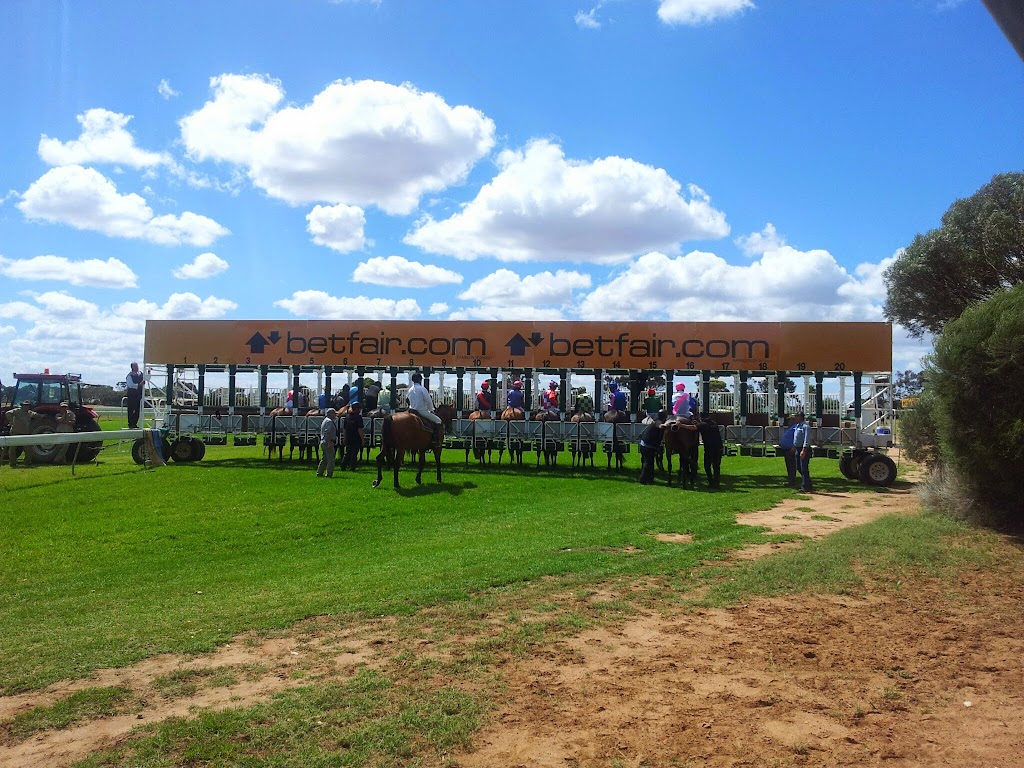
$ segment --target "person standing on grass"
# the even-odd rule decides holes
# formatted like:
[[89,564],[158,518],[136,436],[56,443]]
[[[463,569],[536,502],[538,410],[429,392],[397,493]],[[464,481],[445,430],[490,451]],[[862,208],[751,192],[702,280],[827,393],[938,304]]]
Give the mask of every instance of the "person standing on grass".
[[801,476],[800,492],[809,493],[814,491],[809,470],[809,464],[811,457],[811,437],[810,426],[805,421],[803,411],[795,413],[796,428],[793,437],[794,446],[792,450]]
[[720,488],[721,464],[724,448],[721,432],[717,423],[708,418],[703,420],[697,425],[704,448],[704,456],[703,463],[709,486],[713,488]]
[[338,412],[333,408],[328,408],[321,424],[320,434],[321,450],[321,460],[318,465],[316,473],[318,477],[333,477],[335,461],[338,430],[335,418]]
[[[31,434],[36,422],[42,420],[43,416],[31,410],[31,401],[23,400],[18,409],[12,409],[5,414],[10,427],[9,435],[14,436]],[[32,454],[28,447],[8,446],[9,465],[16,468],[18,455],[24,450],[25,456],[25,463],[27,467],[33,463]]]
[[130,371],[126,378],[126,385],[128,425],[128,429],[137,429],[140,416],[145,383],[145,376],[140,372],[138,362],[132,362]]
[[640,435],[639,449],[642,461],[641,470],[638,482],[642,484],[654,484],[654,470],[656,459],[662,448],[663,436],[663,426],[658,413],[654,417]]
[[797,425],[795,418],[791,415],[787,415],[784,419],[780,439],[779,451],[784,456],[787,473],[787,486],[792,487],[797,487],[797,460],[794,450],[794,437]]
[[362,403],[357,400],[351,403],[350,408],[343,421],[344,442],[346,451],[342,465],[342,469],[355,471],[357,467],[359,452],[364,443],[365,437],[364,425],[362,415]]

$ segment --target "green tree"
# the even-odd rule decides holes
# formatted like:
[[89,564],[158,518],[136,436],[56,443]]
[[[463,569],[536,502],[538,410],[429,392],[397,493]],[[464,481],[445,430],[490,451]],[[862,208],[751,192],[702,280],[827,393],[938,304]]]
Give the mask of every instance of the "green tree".
[[959,473],[976,499],[1005,514],[1008,522],[1024,523],[1024,358],[1024,284],[1019,284],[963,311],[958,319],[949,321],[935,345],[934,368],[928,374],[932,412],[943,459]]
[[923,391],[925,378],[924,373],[919,371],[913,371],[908,369],[898,373],[893,382],[893,393],[895,397],[907,397],[919,395]]
[[915,336],[941,332],[947,322],[960,316],[966,308],[993,295],[1000,290],[1024,282],[1024,173],[1007,173],[998,175],[972,196],[955,202],[942,217],[942,226],[923,235],[918,234],[884,274],[888,297],[883,311],[887,318],[904,326]]

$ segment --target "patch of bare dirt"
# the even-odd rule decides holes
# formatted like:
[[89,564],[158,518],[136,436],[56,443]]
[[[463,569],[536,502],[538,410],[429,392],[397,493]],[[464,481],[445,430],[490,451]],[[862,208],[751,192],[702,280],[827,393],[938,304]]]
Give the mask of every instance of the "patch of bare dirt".
[[[965,568],[954,583],[916,578],[895,584],[870,584],[862,597],[802,597],[755,601],[726,610],[681,614],[676,607],[655,608],[617,625],[600,627],[543,646],[527,660],[501,662],[497,671],[504,689],[485,693],[499,700],[499,709],[475,739],[475,750],[447,757],[447,766],[723,766],[852,765],[1011,767],[1024,763],[1024,547],[1004,540],[992,566]],[[65,766],[125,738],[136,726],[208,710],[252,704],[290,687],[353,674],[361,665],[386,666],[404,645],[390,620],[346,628],[327,619],[307,621],[279,637],[242,637],[212,654],[196,657],[159,656],[124,669],[103,670],[86,680],[64,682],[39,692],[0,698],[0,722],[36,706],[51,704],[82,688],[119,685],[131,690],[140,707],[130,714],[97,719],[62,730],[45,731],[24,741],[0,740],[0,766]],[[885,493],[819,494],[739,517],[745,523],[813,538],[889,513],[910,514],[918,507],[912,491],[904,487]],[[158,681],[174,672],[211,669],[237,671],[231,684],[207,685],[188,695],[169,696]],[[750,547],[735,559],[755,557],[803,544],[799,541]],[[601,603],[623,596],[610,585],[586,598]],[[444,644],[418,640],[417,654],[445,654]],[[687,534],[663,534],[659,538],[686,546]],[[488,616],[480,632],[494,631],[502,621]],[[473,643],[475,635],[455,634],[455,643]]]

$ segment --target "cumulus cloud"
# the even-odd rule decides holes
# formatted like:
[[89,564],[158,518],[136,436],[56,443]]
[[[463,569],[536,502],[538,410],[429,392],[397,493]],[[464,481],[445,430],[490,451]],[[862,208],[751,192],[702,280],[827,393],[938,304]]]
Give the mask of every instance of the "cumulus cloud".
[[596,16],[601,7],[600,3],[588,11],[580,10],[576,13],[574,19],[578,27],[585,29],[601,29],[601,23]]
[[280,83],[265,76],[224,74],[210,79],[213,98],[200,108],[178,121],[182,139],[190,158],[201,161],[209,159],[247,165],[253,155],[252,145],[257,133],[252,126],[261,126],[285,95]]
[[692,26],[708,23],[737,14],[747,9],[756,7],[751,0],[660,0],[658,15],[663,22],[670,25],[688,25]]
[[[804,320],[880,320],[884,292],[872,295],[862,284],[874,269],[865,268],[860,274],[849,274],[826,250],[799,251],[789,246],[782,246],[748,265],[732,265],[713,253],[697,251],[676,257],[654,252],[642,256],[611,280],[588,294],[579,305],[583,319],[636,318],[640,310],[648,320],[663,318],[682,321],[745,320],[791,321]],[[794,286],[799,286],[799,292],[794,296]]]
[[354,297],[337,297],[320,290],[304,290],[294,292],[290,298],[278,300],[274,304],[297,316],[321,319],[414,319],[423,313],[417,301],[409,299],[395,300],[362,296]]
[[785,239],[778,234],[773,224],[769,222],[761,232],[756,232],[746,236],[739,236],[735,242],[747,256],[754,256],[763,254],[785,245]]
[[173,271],[175,277],[181,279],[203,279],[212,277],[225,271],[229,268],[229,263],[209,251],[198,255],[191,263],[184,264]]
[[404,241],[428,251],[468,259],[492,256],[505,261],[557,260],[604,263],[619,262],[651,249],[674,249],[680,241],[722,237],[730,232],[723,213],[713,207],[708,196],[698,187],[690,185],[685,196],[680,185],[663,170],[619,157],[607,157],[590,162],[567,160],[560,146],[538,139],[521,151],[504,151],[499,157],[500,172],[462,211],[445,220],[422,219]]
[[523,306],[496,307],[492,305],[480,305],[478,306],[462,307],[450,313],[448,319],[453,320],[477,320],[490,321],[501,320],[554,321],[567,319],[565,313],[559,308]]
[[416,207],[422,194],[440,190],[464,180],[470,168],[494,146],[494,122],[469,106],[449,106],[438,94],[419,91],[409,84],[397,85],[375,81],[334,81],[307,104],[273,111],[284,94],[279,83],[260,76],[222,75],[212,79],[213,99],[180,122],[184,144],[192,158],[224,160],[247,166],[251,181],[270,195],[293,204],[321,201],[363,206],[374,205],[391,214],[407,214]]
[[307,216],[307,230],[313,237],[313,242],[343,253],[361,249],[365,246],[365,215],[362,208],[341,204],[333,206],[315,206]]
[[112,383],[123,378],[131,360],[141,360],[146,319],[215,319],[236,308],[235,302],[213,296],[202,298],[190,293],[173,294],[162,304],[146,300],[127,302],[105,308],[62,291],[29,294],[30,300],[0,303],[0,317],[14,322],[15,332],[0,341],[0,354],[12,369],[41,370],[47,366],[52,370],[81,372],[90,383]]
[[210,218],[187,211],[179,216],[168,214],[156,216],[142,197],[134,193],[123,195],[118,193],[115,184],[94,169],[71,165],[51,169],[31,185],[24,193],[18,207],[27,218],[69,225],[78,229],[98,231],[109,236],[145,240],[164,245],[188,244],[201,247],[207,246],[230,231]]
[[464,280],[461,274],[440,267],[408,260],[400,256],[374,257],[358,265],[353,274],[353,279],[358,282],[363,282],[389,286],[423,288],[446,284],[459,284]]
[[428,314],[433,315],[439,315],[443,314],[449,310],[449,304],[442,302],[436,302],[431,304],[428,310]]
[[170,158],[167,154],[147,151],[138,148],[131,133],[125,129],[132,116],[97,108],[88,110],[76,118],[82,127],[80,138],[66,142],[43,135],[39,141],[38,154],[42,160],[52,166],[76,165],[94,163],[108,163],[126,165],[135,168],[145,168],[170,163]]
[[27,259],[13,260],[0,257],[0,274],[13,279],[34,281],[47,280],[68,282],[72,285],[105,288],[134,288],[137,284],[137,276],[125,263],[111,257],[105,261],[94,259],[75,261],[55,255],[45,255]]
[[522,277],[510,270],[501,269],[473,283],[463,292],[458,295],[460,299],[472,301],[497,307],[550,305],[555,304],[566,304],[572,302],[574,290],[590,288],[591,280],[589,275],[573,271],[559,270],[555,273],[548,271]]
[[160,96],[167,100],[180,95],[180,93],[174,89],[166,78],[163,78],[158,85],[157,90]]

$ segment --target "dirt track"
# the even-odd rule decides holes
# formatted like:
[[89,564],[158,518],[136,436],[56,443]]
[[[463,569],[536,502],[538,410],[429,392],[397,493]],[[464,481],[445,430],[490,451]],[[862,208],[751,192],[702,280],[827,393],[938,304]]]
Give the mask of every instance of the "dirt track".
[[[953,583],[918,578],[902,584],[869,584],[864,597],[804,597],[755,601],[729,609],[686,613],[648,611],[617,627],[596,629],[547,646],[524,662],[507,662],[498,670],[507,685],[491,721],[474,738],[474,751],[447,757],[447,766],[784,766],[789,765],[1024,766],[1024,548],[1006,539],[999,544],[995,566],[964,570]],[[388,622],[318,636],[316,654],[306,643],[309,635],[233,644],[208,657],[190,660],[163,657],[28,695],[0,698],[0,720],[87,686],[125,685],[147,703],[138,711],[0,744],[0,764],[9,767],[66,765],[124,737],[132,727],[203,709],[246,705],[297,683],[289,673],[296,665],[345,677],[360,663],[372,662],[390,642]],[[740,518],[744,522],[817,536],[888,513],[910,513],[916,508],[916,497],[904,491],[887,494],[825,494]],[[236,685],[166,700],[151,694],[155,677],[190,666],[258,669]],[[765,545],[740,556],[759,556],[788,545]]]

